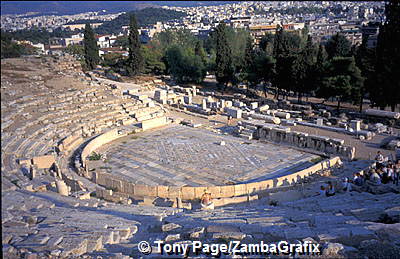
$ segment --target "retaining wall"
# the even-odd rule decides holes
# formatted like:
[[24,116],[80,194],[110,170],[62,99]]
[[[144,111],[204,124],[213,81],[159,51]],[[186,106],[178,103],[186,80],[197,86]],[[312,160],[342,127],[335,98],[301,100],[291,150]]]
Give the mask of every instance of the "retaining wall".
[[325,153],[339,156],[343,158],[351,160],[354,159],[355,153],[355,147],[347,146],[344,145],[344,140],[339,139],[335,139],[327,137],[314,135],[310,135],[306,133],[300,132],[291,132],[290,130],[280,129],[275,127],[263,126],[257,128],[257,138],[261,140],[265,140],[274,142],[287,144],[301,148],[305,149],[309,149]]
[[338,156],[330,159],[325,160],[310,167],[289,175],[284,176],[269,180],[244,184],[229,185],[221,186],[182,187],[172,186],[152,186],[135,184],[118,178],[118,177],[112,174],[101,171],[96,171],[91,174],[92,181],[109,189],[132,196],[142,196],[168,198],[172,199],[177,198],[181,198],[184,200],[189,200],[200,199],[205,190],[209,191],[214,199],[221,198],[225,198],[256,194],[258,192],[281,186],[285,186],[292,185],[317,172],[335,166],[343,164]]
[[121,137],[128,135],[129,134],[121,132],[121,129],[114,129],[109,131],[98,136],[88,143],[82,151],[81,155],[81,159],[83,167],[86,169],[86,158],[94,151],[103,145],[108,143]]

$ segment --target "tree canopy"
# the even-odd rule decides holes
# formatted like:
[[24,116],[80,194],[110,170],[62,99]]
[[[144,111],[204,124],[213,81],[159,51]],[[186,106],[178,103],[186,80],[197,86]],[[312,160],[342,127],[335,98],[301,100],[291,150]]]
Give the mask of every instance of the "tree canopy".
[[392,1],[387,2],[385,8],[386,21],[380,28],[376,50],[376,55],[374,85],[369,88],[371,94],[370,97],[373,103],[379,107],[383,108],[389,105],[393,112],[397,104],[400,104],[400,49],[399,45],[400,39],[400,1],[390,0]]
[[141,69],[142,69],[143,63],[143,57],[141,52],[139,35],[138,28],[135,15],[131,15],[130,20],[129,30],[128,41],[129,54],[127,62],[127,71],[130,76],[133,76],[139,74]]
[[99,48],[97,44],[94,32],[91,27],[90,24],[86,24],[84,34],[84,55],[86,67],[90,70],[93,70],[100,63],[99,52]]

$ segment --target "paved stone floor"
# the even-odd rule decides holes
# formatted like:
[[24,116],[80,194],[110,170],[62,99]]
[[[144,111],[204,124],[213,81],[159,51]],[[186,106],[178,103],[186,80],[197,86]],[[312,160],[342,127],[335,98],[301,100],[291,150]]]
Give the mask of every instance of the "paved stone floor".
[[[139,184],[187,186],[222,185],[232,183],[240,183],[264,180],[297,171],[310,165],[310,160],[316,156],[311,154],[294,150],[287,147],[253,141],[246,141],[240,138],[217,134],[204,129],[194,128],[178,125],[172,125],[166,128],[123,138],[106,147],[107,161],[104,165],[114,173]],[[220,145],[220,141],[225,141],[226,145]]]

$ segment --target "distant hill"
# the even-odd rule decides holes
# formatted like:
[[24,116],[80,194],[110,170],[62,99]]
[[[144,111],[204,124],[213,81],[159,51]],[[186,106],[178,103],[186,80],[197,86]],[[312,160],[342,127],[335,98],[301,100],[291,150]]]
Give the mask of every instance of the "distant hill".
[[1,14],[21,14],[29,12],[38,12],[42,14],[55,14],[62,15],[73,14],[91,11],[97,11],[106,10],[111,13],[120,12],[125,12],[149,7],[170,6],[193,6],[216,5],[220,5],[239,1],[1,1]]
[[103,23],[102,25],[95,29],[96,33],[101,34],[107,34],[116,33],[120,31],[122,26],[129,25],[129,17],[131,13],[135,14],[139,27],[144,27],[148,25],[154,24],[158,21],[163,22],[184,17],[186,14],[182,12],[178,12],[176,11],[159,8],[146,8],[144,9],[138,10],[126,13],[119,16],[113,20]]

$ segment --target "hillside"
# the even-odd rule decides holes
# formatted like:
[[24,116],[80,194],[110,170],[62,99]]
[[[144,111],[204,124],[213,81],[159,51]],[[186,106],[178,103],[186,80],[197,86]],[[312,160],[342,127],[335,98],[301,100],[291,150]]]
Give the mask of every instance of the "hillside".
[[158,21],[163,22],[175,19],[179,19],[187,15],[182,12],[175,11],[158,8],[146,8],[143,9],[127,13],[119,16],[112,21],[106,22],[96,29],[96,33],[101,34],[105,34],[116,33],[120,31],[122,26],[129,25],[129,17],[131,13],[134,13],[136,17],[139,26],[142,27],[154,24]]
[[75,14],[84,12],[105,10],[108,12],[124,12],[148,7],[165,6],[194,6],[217,5],[226,4],[238,1],[203,1],[205,2],[197,1],[1,1],[1,11],[2,15],[7,14],[21,14],[29,12],[38,12],[41,14],[48,14],[50,13],[60,15]]

